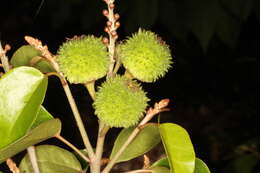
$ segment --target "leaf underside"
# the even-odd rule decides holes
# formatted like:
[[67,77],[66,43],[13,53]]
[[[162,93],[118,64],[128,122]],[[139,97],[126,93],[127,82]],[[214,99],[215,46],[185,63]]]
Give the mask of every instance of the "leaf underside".
[[[62,148],[56,146],[50,145],[41,145],[36,147],[35,146],[37,160],[39,168],[41,173],[78,173],[82,171],[82,169],[80,163],[75,156],[75,155],[68,151]],[[22,160],[19,167],[22,172],[30,173],[34,173],[28,154],[26,154],[26,155]]]
[[[129,145],[126,149],[121,155],[118,159],[117,162],[127,161],[131,159],[135,158],[147,152],[157,145],[160,141],[160,136],[157,124],[147,124],[139,133],[136,137]],[[114,157],[114,156],[118,151],[127,139],[134,129],[136,127],[129,127],[131,128],[124,129],[121,131],[116,140],[111,154],[110,159]]]

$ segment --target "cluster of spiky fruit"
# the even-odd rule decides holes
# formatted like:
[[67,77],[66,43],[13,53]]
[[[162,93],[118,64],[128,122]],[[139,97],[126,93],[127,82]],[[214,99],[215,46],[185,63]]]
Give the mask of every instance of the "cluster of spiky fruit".
[[[96,94],[96,98],[94,102],[95,112],[99,119],[111,127],[122,127],[126,128],[135,125],[143,115],[147,106],[148,99],[145,93],[137,82],[122,76],[116,75],[116,76],[108,79],[101,86]],[[139,80],[145,82],[153,82],[165,75],[172,63],[170,51],[167,45],[163,42],[153,33],[149,31],[139,30],[139,31],[120,45],[118,47],[118,57],[126,69],[127,73]],[[108,54],[105,46],[100,39],[92,36],[87,36],[83,38],[70,40],[62,45],[58,52],[58,61],[61,71],[71,83],[86,83],[90,81],[96,80],[104,76],[108,72],[109,61]]]

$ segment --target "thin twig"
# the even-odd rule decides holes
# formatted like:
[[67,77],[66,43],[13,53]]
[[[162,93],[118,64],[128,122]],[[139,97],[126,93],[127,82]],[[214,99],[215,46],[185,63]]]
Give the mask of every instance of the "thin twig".
[[86,88],[89,94],[94,101],[95,99],[96,92],[95,89],[95,81],[90,81],[92,82],[85,83],[84,85]]
[[36,153],[35,148],[34,146],[31,146],[27,148],[27,152],[29,156],[30,162],[31,162],[34,173],[40,173],[40,170],[38,165]]
[[120,59],[116,60],[116,62],[113,72],[113,74],[116,74],[118,71],[121,65],[122,64],[120,60],[118,60]]
[[101,158],[99,158],[101,161],[103,150],[103,148],[105,137],[109,129],[110,128],[101,121],[99,121],[99,129],[97,142],[96,149],[96,156]]
[[54,136],[61,141],[72,149],[81,157],[85,160],[85,161],[90,162],[89,158],[83,154],[83,153],[72,144],[64,138],[62,136],[58,135]]
[[109,129],[110,128],[101,121],[99,121],[99,128],[97,141],[96,148],[96,156],[92,163],[91,168],[91,173],[100,173],[100,169],[102,164],[102,160],[103,148],[106,135]]
[[58,63],[55,60],[55,56],[52,55],[49,51],[47,45],[43,46],[41,41],[35,38],[29,36],[25,36],[25,40],[32,46],[41,52],[43,57],[44,57],[48,60],[55,70],[59,75],[60,79],[61,82],[66,95],[71,108],[78,127],[83,141],[87,151],[88,155],[90,158],[94,158],[95,156],[95,154],[90,142],[86,131],[82,120],[80,115],[76,104],[71,92],[68,84],[63,74],[63,73],[60,72]]
[[55,76],[59,78],[63,86],[63,81],[64,79],[59,73],[55,72],[49,72],[45,74],[47,77],[51,76]]
[[137,135],[145,124],[151,120],[155,115],[161,112],[169,110],[170,109],[166,108],[169,103],[169,99],[164,99],[159,102],[160,103],[155,103],[155,104],[154,108],[150,108],[147,112],[145,117],[144,118],[133,131],[125,142],[116,154],[107,165],[102,172],[103,173],[109,173],[113,166],[116,162],[119,157],[127,147],[133,140]]
[[10,158],[9,157],[6,161],[6,163],[12,173],[21,173],[18,167],[17,167],[15,162]]
[[[91,158],[95,157],[95,154],[90,142],[87,134],[83,123],[80,115],[76,104],[69,87],[68,83],[65,80],[65,86],[63,83],[63,88],[64,90],[68,100],[74,116],[78,127],[80,132],[85,146],[89,156]],[[64,84],[64,81],[63,82]]]

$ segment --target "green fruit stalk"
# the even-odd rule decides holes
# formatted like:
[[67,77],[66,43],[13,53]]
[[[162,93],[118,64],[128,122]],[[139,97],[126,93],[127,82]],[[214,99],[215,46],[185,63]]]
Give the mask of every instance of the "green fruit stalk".
[[115,78],[110,78],[105,82],[101,86],[96,94],[96,98],[94,102],[95,113],[101,121],[102,121],[106,124],[111,127],[122,127],[126,128],[137,124],[140,119],[143,115],[147,106],[148,99],[145,92],[141,88],[137,82],[128,79],[120,76],[113,77]]
[[124,66],[131,75],[135,78],[144,82],[155,82],[158,78],[163,77],[170,67],[172,63],[172,59],[170,51],[167,45],[162,41],[161,41],[159,37],[152,32],[146,31],[140,29],[138,32],[131,37],[123,44],[119,46],[118,55]]
[[109,59],[107,51],[106,46],[102,43],[101,38],[97,38],[93,36],[84,36],[86,37],[73,39],[66,42],[59,48],[57,61],[59,65],[60,70],[71,83],[85,83],[96,80],[105,76],[108,70],[109,63]]

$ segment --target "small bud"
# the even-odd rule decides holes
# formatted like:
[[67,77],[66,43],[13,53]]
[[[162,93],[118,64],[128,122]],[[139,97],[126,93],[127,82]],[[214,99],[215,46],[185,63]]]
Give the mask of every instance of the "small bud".
[[114,3],[110,3],[109,6],[110,9],[114,9],[115,7]]
[[118,20],[120,17],[118,13],[117,12],[114,16],[115,20]]
[[8,44],[6,44],[4,49],[6,52],[10,50],[11,48],[12,47]]
[[103,15],[107,17],[109,13],[108,10],[105,9],[102,11]]
[[116,22],[115,25],[116,28],[119,28],[120,26],[120,22]]
[[104,30],[105,32],[109,33],[110,31],[108,27],[105,27]]
[[107,23],[106,23],[108,27],[111,27],[112,26],[112,22],[111,21],[107,21]]
[[170,99],[164,99],[160,101],[158,105],[158,108],[161,109],[166,107],[166,105],[167,107],[170,101]]
[[109,41],[110,40],[106,37],[105,36],[102,40],[102,42],[106,45],[108,45]]
[[115,30],[111,32],[111,34],[113,37],[117,36],[117,32]]
[[118,35],[115,35],[114,38],[116,41],[118,39]]

